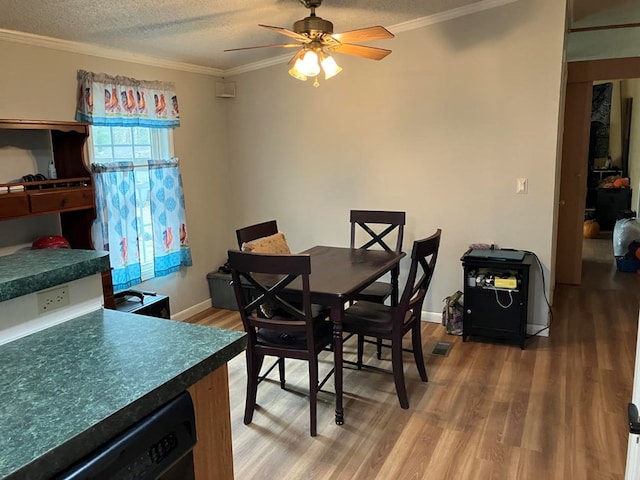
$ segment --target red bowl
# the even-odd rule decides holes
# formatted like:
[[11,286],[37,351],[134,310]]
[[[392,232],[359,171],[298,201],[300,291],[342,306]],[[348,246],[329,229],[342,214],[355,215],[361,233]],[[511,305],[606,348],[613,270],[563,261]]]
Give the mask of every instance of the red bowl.
[[71,248],[69,242],[63,236],[57,235],[53,235],[49,236],[43,236],[36,239],[32,244],[32,249],[45,249],[64,248],[69,249]]

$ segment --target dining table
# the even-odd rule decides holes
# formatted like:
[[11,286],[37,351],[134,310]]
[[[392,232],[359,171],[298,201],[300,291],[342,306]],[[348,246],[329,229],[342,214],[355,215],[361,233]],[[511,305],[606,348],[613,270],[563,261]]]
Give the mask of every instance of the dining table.
[[[311,273],[309,278],[311,303],[330,307],[330,318],[333,323],[334,367],[335,392],[336,398],[335,421],[338,425],[344,424],[343,392],[343,333],[342,326],[345,313],[345,306],[353,302],[361,291],[384,275],[390,272],[392,289],[391,302],[395,306],[398,301],[398,287],[399,263],[406,254],[392,251],[358,249],[328,246],[315,246],[299,253],[310,255],[311,265]],[[286,290],[301,289],[301,282],[293,282]]]

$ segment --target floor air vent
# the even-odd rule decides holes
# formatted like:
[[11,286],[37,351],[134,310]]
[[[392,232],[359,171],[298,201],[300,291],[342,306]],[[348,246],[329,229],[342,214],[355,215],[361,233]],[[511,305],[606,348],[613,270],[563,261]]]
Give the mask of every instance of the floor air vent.
[[437,342],[434,347],[431,353],[432,355],[443,356],[448,356],[450,350],[452,346],[452,344],[448,342]]

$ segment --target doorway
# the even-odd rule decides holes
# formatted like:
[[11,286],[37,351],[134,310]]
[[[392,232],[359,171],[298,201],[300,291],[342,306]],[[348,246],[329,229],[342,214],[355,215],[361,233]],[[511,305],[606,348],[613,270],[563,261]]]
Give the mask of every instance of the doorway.
[[556,265],[556,283],[561,284],[580,285],[582,280],[583,235],[584,211],[586,194],[587,162],[590,128],[591,100],[594,82],[599,80],[640,78],[640,58],[623,58],[617,59],[572,62],[568,64],[568,68],[564,118],[564,124],[558,217]]

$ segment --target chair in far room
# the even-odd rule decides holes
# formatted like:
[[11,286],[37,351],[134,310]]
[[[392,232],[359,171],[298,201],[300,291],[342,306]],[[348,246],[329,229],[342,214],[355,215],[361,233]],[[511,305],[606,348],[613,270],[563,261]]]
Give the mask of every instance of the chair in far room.
[[[265,355],[277,357],[279,368],[281,388],[285,389],[285,358],[303,360],[308,362],[310,410],[310,435],[317,436],[317,393],[332,373],[333,369],[319,383],[318,374],[318,354],[333,342],[333,324],[325,317],[313,318],[310,299],[309,278],[311,271],[310,255],[281,255],[254,253],[229,250],[229,264],[232,274],[234,289],[244,328],[248,335],[246,354],[247,364],[247,386],[244,424],[251,424],[255,410],[258,385],[275,366],[275,364],[260,376]],[[302,296],[296,296],[296,304],[290,303],[283,291],[289,284],[298,278],[302,281]],[[266,302],[273,315],[266,319],[260,312]],[[249,284],[252,289],[244,288]]]
[[357,365],[360,370],[363,366],[364,337],[373,337],[391,341],[392,361],[392,369],[397,395],[401,406],[404,410],[409,407],[409,403],[405,384],[403,366],[403,351],[402,340],[405,334],[411,331],[412,337],[412,349],[416,366],[423,382],[428,381],[423,355],[421,335],[421,312],[425,297],[429,287],[437,260],[441,234],[439,228],[431,237],[414,241],[411,256],[411,262],[407,280],[401,297],[397,306],[388,306],[380,303],[360,300],[346,310],[343,323],[343,331],[358,336]]

